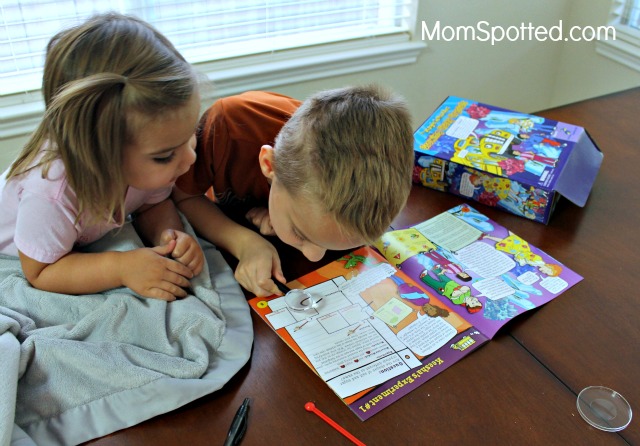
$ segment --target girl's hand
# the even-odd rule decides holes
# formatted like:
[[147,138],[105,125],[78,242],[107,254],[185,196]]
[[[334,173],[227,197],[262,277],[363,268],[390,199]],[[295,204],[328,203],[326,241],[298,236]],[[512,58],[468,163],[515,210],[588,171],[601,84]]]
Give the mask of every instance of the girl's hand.
[[235,277],[242,287],[256,296],[282,295],[272,278],[273,277],[283,283],[286,282],[282,272],[279,256],[274,246],[266,240],[253,232],[254,236],[247,240],[239,251],[238,259],[239,261],[235,271]]
[[245,216],[256,228],[258,228],[260,233],[264,235],[276,235],[271,224],[270,219],[268,208],[260,207],[250,209]]
[[199,274],[202,270],[205,261],[204,254],[200,245],[194,238],[184,232],[172,229],[166,229],[161,236],[161,242],[164,246],[174,240],[176,241],[175,247],[171,253],[171,257],[182,264],[186,266],[192,271],[194,276]]
[[172,240],[167,245],[151,248],[141,248],[121,253],[123,260],[120,264],[120,276],[122,280],[122,284],[142,296],[168,301],[173,301],[179,298],[186,297],[187,293],[184,288],[188,288],[190,284],[189,280],[194,274],[191,269],[177,261],[166,257],[173,252],[176,246],[176,241]]

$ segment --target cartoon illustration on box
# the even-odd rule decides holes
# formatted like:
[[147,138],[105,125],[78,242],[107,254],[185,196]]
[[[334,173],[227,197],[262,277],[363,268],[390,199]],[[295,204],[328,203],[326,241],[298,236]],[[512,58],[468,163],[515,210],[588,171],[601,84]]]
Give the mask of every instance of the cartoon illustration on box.
[[444,180],[445,176],[446,161],[430,156],[422,156],[417,160],[417,164],[414,168],[414,176],[413,181],[434,189],[445,191],[447,185]]
[[583,128],[533,115],[511,111],[465,99],[449,96],[415,133],[415,155],[414,182],[441,191],[446,191],[541,222],[546,222],[555,204],[556,198],[554,187],[574,146],[588,138]]

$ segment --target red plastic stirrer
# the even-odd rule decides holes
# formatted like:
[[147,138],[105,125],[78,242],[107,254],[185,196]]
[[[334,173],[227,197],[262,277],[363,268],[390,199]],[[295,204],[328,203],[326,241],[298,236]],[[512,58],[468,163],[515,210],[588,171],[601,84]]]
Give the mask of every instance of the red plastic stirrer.
[[327,423],[351,441],[355,444],[359,446],[366,446],[365,444],[356,438],[337,423],[325,414],[318,409],[313,402],[307,402],[304,407],[307,411],[315,413],[317,415]]

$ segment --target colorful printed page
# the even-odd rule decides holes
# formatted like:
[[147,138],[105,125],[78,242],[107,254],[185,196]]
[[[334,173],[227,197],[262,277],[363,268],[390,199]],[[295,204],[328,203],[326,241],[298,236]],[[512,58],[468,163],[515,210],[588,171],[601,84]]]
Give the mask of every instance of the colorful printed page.
[[547,303],[572,286],[582,280],[580,276],[556,260],[469,206],[461,205],[413,227],[384,234],[376,245],[382,254],[396,267],[441,297],[448,309],[461,315],[487,337],[491,339],[503,325],[517,315]]
[[[573,271],[467,205],[461,205],[413,227],[385,234],[375,246],[385,257],[371,248],[362,248],[290,283],[290,288],[306,290],[293,304],[287,297],[255,297],[248,303],[276,332],[331,388],[360,419],[365,420],[440,373],[489,340],[510,319],[551,300],[583,279]],[[312,304],[300,307],[305,300]]]
[[254,298],[249,301],[251,306],[276,332],[331,388],[363,421],[367,419],[447,368],[488,340],[466,320],[454,312],[448,310],[444,300],[438,294],[428,291],[391,265],[373,249],[362,248],[289,284],[293,288],[305,289],[310,302],[315,303],[304,310],[288,301],[286,297]]

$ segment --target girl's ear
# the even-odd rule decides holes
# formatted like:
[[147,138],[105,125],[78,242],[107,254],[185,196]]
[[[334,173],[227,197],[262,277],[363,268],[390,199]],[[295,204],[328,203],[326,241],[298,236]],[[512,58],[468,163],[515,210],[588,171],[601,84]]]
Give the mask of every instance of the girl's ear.
[[273,167],[273,161],[274,151],[273,147],[267,145],[263,145],[260,150],[259,157],[259,162],[261,170],[264,176],[271,182],[275,176],[275,173]]

